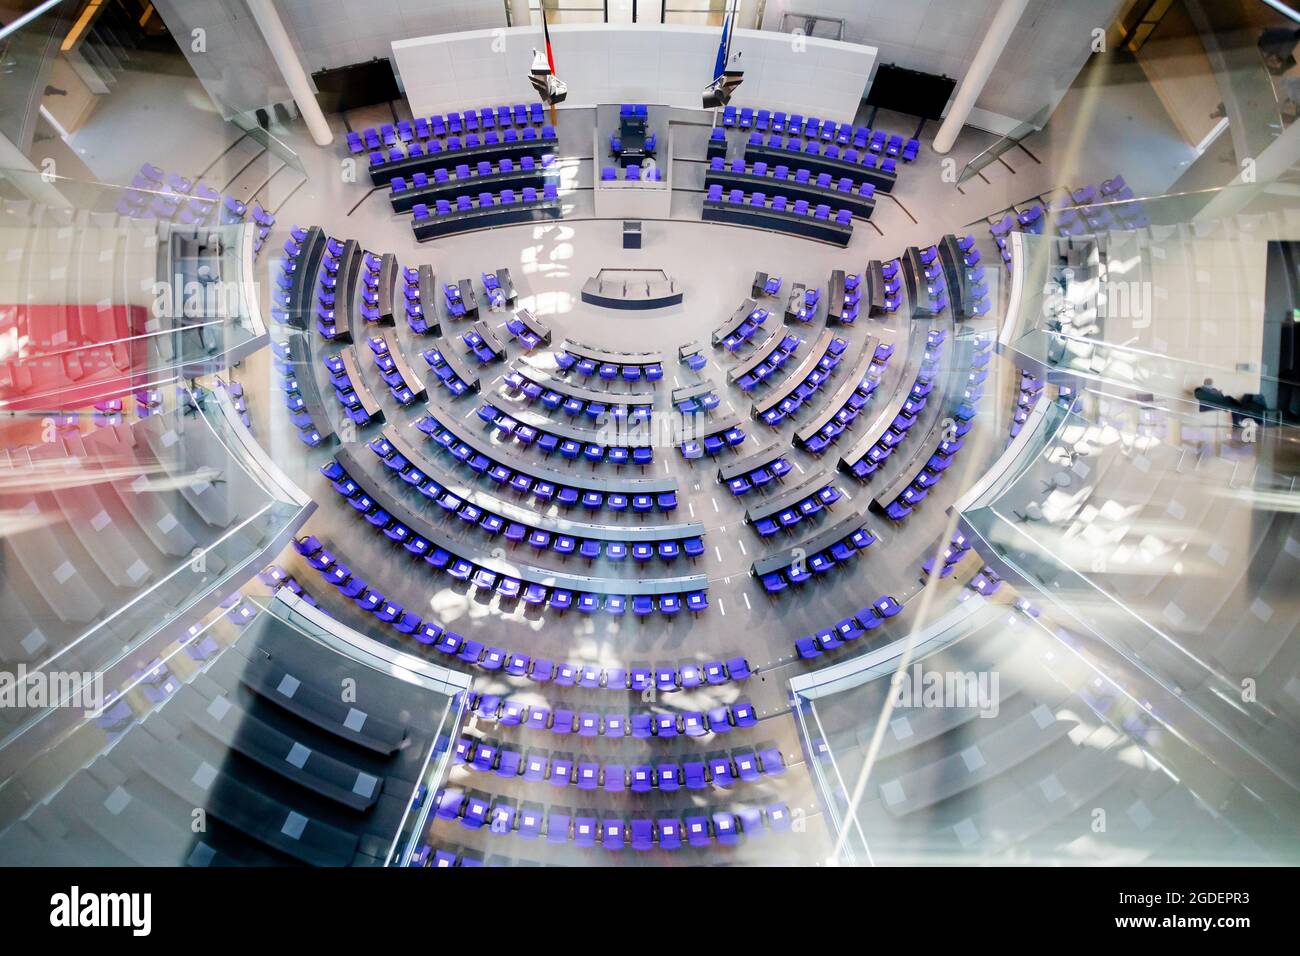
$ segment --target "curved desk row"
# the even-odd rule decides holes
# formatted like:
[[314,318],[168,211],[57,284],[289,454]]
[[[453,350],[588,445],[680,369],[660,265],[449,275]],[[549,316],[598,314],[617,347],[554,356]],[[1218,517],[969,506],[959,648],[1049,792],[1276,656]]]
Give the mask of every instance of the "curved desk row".
[[[628,497],[639,495],[659,496],[676,493],[677,483],[671,478],[600,477],[593,474],[559,470],[535,463],[520,464],[513,455],[506,453],[503,445],[495,444],[476,435],[458,433],[431,414],[416,422],[416,426],[437,444],[458,460],[469,463],[481,455],[483,468],[479,473],[487,474],[495,463],[507,471],[526,476],[529,482],[540,483],[556,488],[568,487],[602,496],[621,495]],[[502,483],[509,483],[522,493],[524,489],[511,480],[514,475],[497,474]]]
[[797,544],[765,556],[753,562],[751,566],[751,574],[760,579],[777,572],[784,572],[795,564],[813,565],[812,571],[825,569],[815,565],[816,556],[861,531],[866,532],[853,547],[864,549],[877,539],[866,528],[867,516],[861,512],[845,516]]
[[755,524],[762,519],[774,517],[782,511],[796,506],[801,502],[816,495],[823,489],[829,487],[831,483],[825,474],[813,474],[799,484],[783,490],[747,508],[745,514],[745,521],[750,524]]
[[[418,511],[374,472],[357,447],[348,445],[339,450],[336,460],[374,505],[426,544],[424,548],[404,547],[434,567],[442,566],[453,578],[470,582],[478,587],[498,590],[502,578],[533,585],[546,590],[548,603],[556,590],[567,592],[569,598],[582,594],[664,596],[706,591],[709,578],[702,574],[645,579],[614,580],[597,576],[576,574],[509,562],[468,547],[448,534],[424,512]],[[514,596],[519,596],[519,588],[514,588]]]
[[833,157],[766,145],[747,144],[744,154],[745,163],[766,162],[772,167],[779,164],[792,165],[797,162],[800,168],[807,168],[812,174],[827,173],[836,179],[847,176],[856,182],[863,181],[873,184],[881,192],[891,192],[897,180],[897,175],[877,168],[868,167],[859,162],[848,161],[838,157]]
[[655,397],[654,391],[613,392],[606,390],[592,389],[563,378],[558,377],[521,358],[512,371],[542,388],[583,403],[612,404],[621,404],[629,406],[629,410],[639,407],[653,408]]
[[543,199],[531,202],[519,201],[507,204],[496,203],[485,208],[476,207],[471,211],[413,220],[413,230],[417,241],[425,241],[449,235],[529,222],[542,222],[561,218],[562,211],[559,199]]
[[[762,325],[770,313],[764,309],[759,309],[755,298],[747,298],[733,313],[731,317],[711,333],[711,342],[715,347],[722,344],[729,338],[737,334],[747,321],[752,322],[755,326]],[[756,317],[754,313],[760,313],[762,318]]]
[[883,366],[876,366],[876,349],[880,340],[874,335],[869,335],[860,358],[845,380],[829,398],[820,413],[795,431],[794,442],[801,447],[807,447],[809,441],[840,414],[859,388],[863,387],[874,366],[879,371],[883,370]]
[[418,171],[432,175],[435,169],[450,164],[467,164],[473,168],[481,159],[491,162],[506,158],[517,161],[524,156],[532,156],[539,164],[545,155],[555,153],[558,143],[555,135],[545,138],[521,139],[515,142],[482,145],[475,147],[451,149],[438,149],[420,156],[408,156],[402,159],[370,165],[369,173],[374,186],[389,186],[394,176],[409,177]]
[[730,169],[718,170],[709,169],[705,177],[705,187],[719,183],[724,191],[739,189],[746,194],[760,192],[770,196],[783,195],[792,202],[803,200],[813,206],[824,204],[836,209],[847,209],[856,217],[867,220],[874,211],[875,203],[873,198],[858,191],[827,187],[823,188],[811,182],[799,182],[791,177],[779,178],[773,174],[756,173],[752,171],[737,172]]
[[753,418],[771,425],[778,423],[787,414],[791,414],[820,388],[837,366],[841,355],[847,346],[847,342],[827,328],[817,338],[801,362],[775,387],[772,393],[760,401],[752,404],[750,413]]
[[[463,500],[502,517],[553,533],[605,541],[632,542],[641,541],[654,542],[703,537],[705,531],[704,523],[695,521],[666,524],[603,524],[575,521],[559,516],[549,516],[491,495],[480,493],[468,488],[456,488],[453,492]],[[390,424],[383,429],[381,438],[408,462],[427,473],[433,469],[433,462],[426,454],[408,441],[398,426]],[[384,457],[372,441],[371,450]]]
[[778,210],[768,206],[755,206],[743,202],[717,201],[704,199],[702,220],[774,231],[842,246],[847,246],[852,236],[852,223],[842,224],[829,219],[821,219],[811,215],[803,215],[787,210]]
[[540,194],[547,182],[559,182],[558,172],[551,167],[536,165],[530,170],[516,168],[505,172],[497,171],[486,174],[470,174],[467,178],[455,177],[440,181],[435,180],[422,187],[408,186],[399,189],[395,183],[389,199],[395,213],[411,212],[416,204],[435,205],[440,198],[454,204],[461,195],[474,200],[482,191],[497,194],[506,189],[522,192],[524,187],[534,187]]

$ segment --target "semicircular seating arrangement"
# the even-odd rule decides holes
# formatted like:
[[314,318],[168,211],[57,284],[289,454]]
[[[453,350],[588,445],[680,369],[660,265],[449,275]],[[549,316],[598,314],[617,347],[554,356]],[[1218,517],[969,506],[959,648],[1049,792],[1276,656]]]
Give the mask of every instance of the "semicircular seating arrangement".
[[[1208,57],[1178,57],[1129,23],[1151,4],[1095,24],[1134,48],[1094,50],[1060,4],[1002,5],[933,0],[921,40],[897,43],[916,11],[812,2],[787,18],[726,11],[575,10],[574,4],[422,4],[418,13],[304,2],[256,5],[239,38],[188,51],[178,5],[87,4],[59,50],[47,43],[57,11],[2,27],[6,57],[48,47],[47,69],[6,73],[13,127],[0,204],[0,866],[91,866],[646,866],[1293,865],[1300,861],[1300,352],[1300,212],[1288,102],[1294,26],[1277,4],[1255,5],[1249,32],[1195,18]],[[1147,103],[1201,102],[1198,90],[1257,91],[1174,123]],[[270,49],[290,92],[267,86],[257,52]],[[165,163],[139,128],[141,116],[168,135]],[[283,903],[310,885],[286,880]]]

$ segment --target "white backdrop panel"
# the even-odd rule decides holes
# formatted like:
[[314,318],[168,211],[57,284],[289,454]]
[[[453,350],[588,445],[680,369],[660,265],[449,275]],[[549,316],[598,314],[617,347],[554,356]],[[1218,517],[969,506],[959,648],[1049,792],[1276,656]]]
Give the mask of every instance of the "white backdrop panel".
[[[557,25],[550,30],[559,75],[569,86],[568,106],[640,102],[699,109],[701,92],[711,78],[719,37],[719,30],[679,25]],[[392,42],[393,58],[414,114],[425,115],[505,103],[527,102],[536,98],[528,79],[532,49],[542,47],[540,27],[524,27],[442,34]],[[746,77],[733,101],[736,105],[787,109],[838,121],[852,121],[865,91],[878,53],[874,47],[763,31],[738,30],[732,43]]]

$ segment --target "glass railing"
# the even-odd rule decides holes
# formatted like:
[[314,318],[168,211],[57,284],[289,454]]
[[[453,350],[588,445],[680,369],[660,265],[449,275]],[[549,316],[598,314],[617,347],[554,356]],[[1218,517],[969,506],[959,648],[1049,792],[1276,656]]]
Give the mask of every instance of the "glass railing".
[[24,152],[31,144],[37,131],[40,103],[53,60],[57,54],[60,42],[76,11],[77,4],[70,2],[37,5],[30,13],[35,14],[32,18],[0,28],[0,61],[4,78],[0,85],[0,135]]
[[[0,282],[0,326],[8,335],[0,347],[0,367],[7,369],[0,391],[0,407],[54,410],[77,407],[161,385],[178,377],[191,378],[226,368],[266,343],[266,327],[262,311],[264,287],[257,274],[258,227],[248,222],[219,222],[219,200],[179,195],[164,188],[120,187],[14,170],[0,170],[0,176],[22,185],[51,187],[70,205],[49,205],[20,200],[5,202],[0,215],[0,251],[10,270]],[[175,220],[160,218],[169,211]]]
[[[1168,713],[1133,695],[1121,670],[1101,671],[1075,635],[1040,608],[1028,613],[974,596],[928,621],[917,621],[908,639],[790,680],[791,699],[810,775],[833,840],[829,862],[840,865],[1035,863],[1039,864],[1194,863],[1208,860],[1259,863],[1290,852],[1267,837],[1255,839],[1263,819],[1272,827],[1292,825],[1293,810],[1269,803],[1250,789],[1262,782],[1257,774],[1234,780],[1231,770],[1165,725]],[[1100,812],[1114,817],[1103,841],[1084,838]],[[1148,827],[1141,806],[1160,793],[1159,824]],[[998,775],[1032,777],[1034,784],[999,785]],[[1139,824],[1124,827],[1125,813]]]
[[[101,696],[95,714],[65,706],[59,728],[47,727],[39,739],[0,746],[0,782],[20,781],[21,795],[10,789],[0,813],[0,855],[31,852],[30,844],[16,848],[5,828],[38,803],[51,798],[76,801],[87,783],[81,776],[100,756],[120,749],[136,756],[157,744],[140,725],[154,718],[203,729],[203,748],[179,742],[165,757],[183,764],[199,750],[212,779],[200,804],[226,834],[167,825],[175,809],[174,794],[166,789],[133,791],[131,796],[163,825],[150,832],[146,847],[133,845],[141,810],[133,808],[117,826],[95,818],[89,829],[108,838],[114,852],[139,863],[183,865],[231,851],[230,839],[261,841],[289,858],[338,865],[404,865],[418,846],[434,796],[450,765],[452,751],[444,743],[459,725],[471,677],[377,644],[284,590],[277,594],[235,593],[222,606],[182,631],[125,679],[106,679],[91,692]],[[330,697],[297,708],[298,669],[313,690],[328,689],[338,680],[363,688],[348,719],[363,715],[362,724],[346,723],[336,731],[341,738],[363,726],[373,739],[391,740],[395,750],[414,749],[415,765],[402,756],[402,773],[387,778],[356,771],[356,796],[382,785],[384,799],[343,809],[314,801],[308,792],[323,780],[299,763],[305,774],[262,777],[248,771],[248,756],[266,752],[266,744],[305,732],[330,732]],[[279,822],[263,833],[257,814],[232,811],[232,805],[245,806],[251,793],[261,808],[280,802],[311,817],[330,839],[300,847],[275,835]],[[41,839],[84,850],[84,866],[103,862],[101,844],[82,833],[68,833],[61,840],[46,833]],[[377,769],[393,755],[380,749],[363,757],[362,767]],[[379,718],[365,723],[373,710],[397,715],[410,726]],[[284,667],[284,676],[270,680],[259,666]],[[386,700],[380,704],[367,695],[380,687]],[[258,690],[241,698],[240,684]],[[295,687],[279,699],[289,679]],[[334,857],[328,861],[315,858],[324,851]],[[71,783],[71,792],[53,796]],[[90,818],[101,811],[87,807]]]
[[960,186],[976,176],[984,169],[996,162],[1003,155],[1017,146],[1028,136],[1042,129],[1047,116],[1039,116],[1031,120],[1020,124],[996,142],[978,153],[967,162],[958,177],[956,184]]
[[[277,468],[244,427],[228,397],[222,393],[181,391],[168,404],[132,425],[116,410],[58,417],[18,416],[5,425],[5,445],[13,450],[1,490],[8,509],[0,537],[5,552],[4,603],[30,654],[27,671],[113,672],[137,656],[140,648],[198,617],[222,595],[238,587],[272,555],[279,552],[316,506]],[[97,500],[121,500],[131,513],[118,516],[140,559],[127,570],[139,583],[107,580],[105,569],[121,561],[123,555],[101,553],[104,543],[89,536],[75,499],[82,487]],[[34,581],[60,562],[83,581],[65,605]],[[4,708],[2,733],[8,740],[23,732],[49,708]],[[158,530],[171,539],[150,549],[133,529],[152,515],[160,520]],[[189,550],[177,554],[176,539],[190,541]],[[30,462],[19,450],[33,447]]]
[[[1132,390],[1185,399],[1208,378],[1227,394],[1277,396],[1284,382],[1273,367],[1260,363],[1260,343],[1265,334],[1263,262],[1268,239],[1286,237],[1300,214],[1300,204],[1284,184],[1260,184],[1176,196],[1090,204],[1089,209],[1139,208],[1149,223],[1136,230],[1121,226],[1101,231],[1080,230],[1069,236],[1013,232],[1007,239],[1012,259],[1000,343],[1041,372],[1115,384]],[[1242,208],[1239,215],[1198,220],[1207,203],[1225,200]],[[1258,327],[1257,339],[1239,331],[1231,341],[1219,342],[1211,329],[1228,326],[1248,331]],[[1237,263],[1247,245],[1258,251],[1259,267]],[[1281,416],[1275,411],[1260,411],[1259,422],[1274,425]],[[1046,218],[1046,230],[1053,230],[1060,210],[1052,210]]]
[[[305,640],[312,640],[342,654],[350,661],[404,681],[428,693],[434,704],[429,708],[441,711],[441,719],[433,735],[433,742],[450,738],[461,724],[472,679],[469,675],[387,647],[357,632],[328,616],[292,593],[280,591],[273,600],[257,599],[256,603],[301,634]],[[437,792],[446,777],[452,761],[452,748],[434,745],[426,752],[417,776],[421,794],[407,806],[391,843],[386,862],[389,866],[406,866],[422,843]]]
[[[1300,502],[1289,454],[1290,429],[1261,429],[1251,442],[1222,414],[1203,415],[1196,404],[1163,399],[1154,404],[1104,392],[1085,392],[1068,412],[1060,404],[1019,447],[1019,459],[975,499],[963,503],[962,522],[985,557],[1044,596],[1083,631],[1120,654],[1139,673],[1174,696],[1279,778],[1293,784],[1296,730],[1268,675],[1267,661],[1290,641],[1291,626],[1268,610],[1285,600],[1299,539],[1292,517]],[[1266,688],[1243,698],[1243,680]]]

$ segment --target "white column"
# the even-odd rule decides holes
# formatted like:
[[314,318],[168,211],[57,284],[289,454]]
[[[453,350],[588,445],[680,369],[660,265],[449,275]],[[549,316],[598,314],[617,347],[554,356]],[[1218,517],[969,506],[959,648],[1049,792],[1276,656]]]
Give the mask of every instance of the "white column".
[[310,83],[295,49],[272,0],[248,0],[248,6],[287,84],[300,114],[303,118],[313,139],[318,146],[327,146],[333,142],[333,135],[314,95]]
[[737,15],[737,26],[742,29],[760,30],[761,26],[759,19],[760,0],[740,0]]
[[933,149],[943,155],[950,151],[994,68],[1029,0],[1002,0],[977,53],[960,84],[952,104],[934,140]]
[[525,27],[530,25],[530,13],[528,0],[510,0],[511,22],[511,26],[516,27]]

